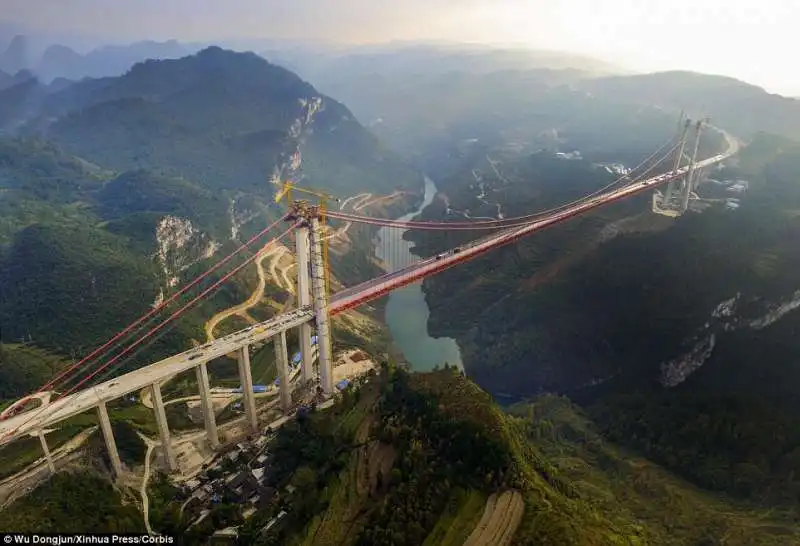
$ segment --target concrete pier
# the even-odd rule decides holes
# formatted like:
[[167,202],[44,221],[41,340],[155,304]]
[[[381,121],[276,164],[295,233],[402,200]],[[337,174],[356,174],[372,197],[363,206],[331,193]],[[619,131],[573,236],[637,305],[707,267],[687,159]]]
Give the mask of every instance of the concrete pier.
[[97,406],[98,418],[113,471],[116,477],[120,477],[122,470],[122,466],[115,440],[113,435],[113,431],[105,402],[101,401]]
[[313,305],[316,321],[318,341],[319,357],[320,384],[325,394],[333,394],[332,355],[330,321],[327,297],[325,289],[325,272],[323,260],[322,247],[324,234],[317,216],[311,216],[311,246],[312,250],[311,263],[311,277]]
[[252,374],[250,364],[250,358],[248,346],[246,345],[239,350],[238,357],[238,362],[240,381],[243,397],[243,402],[248,422],[252,431],[256,433],[259,429],[253,390]]
[[54,463],[45,438],[44,432],[40,429],[37,434],[40,440],[41,445],[51,474],[55,474],[55,468]]
[[152,398],[156,420],[165,460],[170,471],[177,471],[177,463],[172,449],[170,433],[159,383],[157,382],[151,385]]
[[[309,274],[309,231],[307,227],[302,226],[295,229],[296,245],[297,275],[297,300],[298,307],[303,307],[311,304],[311,288]],[[316,375],[313,368],[314,363],[313,348],[311,342],[312,329],[311,324],[307,322],[299,327],[300,350],[302,357],[302,378],[304,382],[314,379]]]
[[276,363],[280,385],[280,402],[281,408],[284,412],[288,411],[291,405],[291,386],[289,378],[288,359],[288,355],[286,339],[286,333],[281,331],[274,339]]
[[219,445],[219,440],[213,405],[211,395],[210,386],[206,362],[202,362],[195,368],[204,419],[205,427],[210,447],[215,450]]

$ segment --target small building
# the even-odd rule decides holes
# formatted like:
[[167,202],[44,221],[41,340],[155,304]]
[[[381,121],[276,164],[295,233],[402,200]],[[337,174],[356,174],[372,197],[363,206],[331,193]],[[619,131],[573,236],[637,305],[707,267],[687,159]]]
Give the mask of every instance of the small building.
[[203,509],[199,515],[189,526],[189,528],[190,528],[198,524],[206,518],[211,511],[208,509]]
[[233,475],[231,479],[227,484],[228,489],[232,490],[237,488],[244,484],[250,476],[250,473],[246,471],[242,471],[237,474]]
[[246,499],[246,495],[245,493],[244,486],[240,486],[228,492],[228,496],[237,504],[243,503]]
[[217,531],[213,534],[213,538],[231,538],[233,539],[238,538],[238,527],[230,527]]
[[242,493],[244,498],[248,499],[258,494],[258,491],[261,485],[260,481],[254,477],[255,476],[250,475],[243,485],[242,488],[243,488]]
[[184,507],[184,513],[192,515],[198,514],[202,510],[205,505],[205,500],[195,497],[193,497],[188,501]]
[[283,518],[287,513],[286,511],[282,511],[274,518],[264,527],[264,531],[267,531]]

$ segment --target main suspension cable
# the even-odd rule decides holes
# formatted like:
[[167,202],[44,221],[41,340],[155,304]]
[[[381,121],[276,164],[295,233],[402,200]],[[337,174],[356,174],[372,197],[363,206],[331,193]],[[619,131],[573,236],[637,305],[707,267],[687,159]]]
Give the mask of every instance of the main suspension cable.
[[466,230],[503,228],[526,224],[533,219],[550,214],[579,203],[603,193],[622,182],[634,183],[669,156],[677,147],[678,143],[674,144],[656,163],[635,179],[630,179],[630,174],[644,166],[674,141],[676,137],[672,137],[630,171],[604,186],[593,192],[573,201],[555,207],[524,215],[500,220],[479,220],[467,222],[461,221],[452,222],[440,221],[411,221],[401,222],[336,211],[329,211],[328,216],[340,220],[372,224],[369,220],[377,220],[379,225],[399,227],[428,229],[429,226],[441,226],[445,229],[462,229]]
[[[328,216],[338,220],[385,227],[439,231],[464,231],[499,230],[525,226],[541,218],[573,207],[604,193],[618,182],[615,182],[579,199],[534,214],[511,218],[503,221],[467,222],[421,222],[390,220],[338,212],[328,212]],[[621,187],[623,188],[634,184],[639,180],[638,178]],[[659,163],[655,163],[644,174],[653,170]],[[667,155],[677,147],[676,144]]]

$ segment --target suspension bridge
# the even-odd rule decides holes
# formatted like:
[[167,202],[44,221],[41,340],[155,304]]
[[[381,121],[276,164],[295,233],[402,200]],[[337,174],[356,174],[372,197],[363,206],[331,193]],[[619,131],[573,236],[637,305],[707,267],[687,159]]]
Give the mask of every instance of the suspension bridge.
[[[688,119],[680,131],[634,169],[594,192],[554,208],[520,216],[493,220],[451,221],[394,221],[343,210],[332,210],[304,201],[293,202],[287,213],[146,314],[139,318],[84,358],[65,369],[31,395],[8,407],[0,416],[0,446],[28,436],[38,436],[51,471],[55,471],[43,430],[84,412],[95,410],[113,469],[118,476],[122,469],[109,417],[108,404],[131,393],[149,388],[165,462],[170,470],[177,469],[161,388],[162,383],[179,374],[195,370],[208,444],[214,449],[220,444],[212,398],[207,363],[224,356],[236,355],[246,423],[250,431],[258,431],[260,424],[255,402],[249,348],[258,343],[273,341],[278,372],[280,407],[286,411],[291,407],[292,389],[297,383],[315,388],[325,398],[334,394],[331,318],[381,297],[393,291],[586,212],[653,189],[653,212],[674,216],[684,214],[704,172],[738,152],[738,141],[720,131],[729,143],[726,152],[699,161],[697,157],[703,121],[695,124],[694,149],[687,165],[682,165],[690,126]],[[158,316],[179,303],[179,299],[257,243],[265,248],[286,239],[293,233],[297,269],[296,308],[213,341],[136,370],[101,382],[104,376],[113,375],[123,361],[148,344],[198,302],[206,298],[257,258],[257,250],[160,322]],[[484,237],[400,267],[371,280],[329,294],[330,271],[327,264],[325,219],[360,225],[407,229],[490,232]],[[302,356],[298,373],[290,374],[286,333],[298,328],[299,351]],[[282,222],[288,222],[291,226],[265,244],[262,240]],[[37,398],[42,404],[30,410],[28,404]],[[317,343],[312,347],[312,335],[316,334]],[[666,192],[655,190],[666,184]]]

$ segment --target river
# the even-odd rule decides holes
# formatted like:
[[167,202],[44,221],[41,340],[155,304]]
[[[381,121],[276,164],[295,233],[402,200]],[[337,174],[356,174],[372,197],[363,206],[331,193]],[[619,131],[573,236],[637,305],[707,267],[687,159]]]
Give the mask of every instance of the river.
[[[430,312],[425,300],[421,281],[390,292],[386,310],[385,320],[388,326],[394,343],[403,354],[414,371],[430,371],[436,366],[442,366],[446,363],[463,368],[459,347],[453,338],[433,338],[428,334],[427,325]],[[393,228],[383,228],[378,233],[379,241],[375,250],[377,257],[383,260],[389,270],[394,271],[419,259],[410,252],[411,244],[402,238],[404,231]],[[426,176],[424,198],[418,209],[400,218],[400,222],[411,220],[420,214],[434,199],[437,189],[433,181]]]

